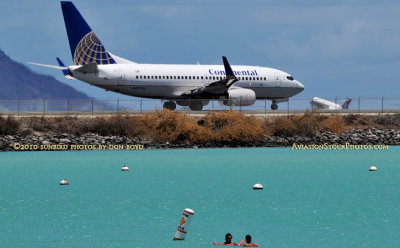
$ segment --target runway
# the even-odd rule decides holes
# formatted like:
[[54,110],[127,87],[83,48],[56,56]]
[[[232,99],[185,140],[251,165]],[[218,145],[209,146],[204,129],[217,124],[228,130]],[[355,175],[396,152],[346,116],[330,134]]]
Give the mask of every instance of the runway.
[[[130,116],[138,116],[162,111],[160,110],[143,110],[141,111],[53,111],[45,112],[41,111],[7,112],[0,113],[3,116],[11,116],[16,118],[31,117],[75,117],[79,118],[98,117],[107,117],[119,115]],[[277,111],[269,110],[233,110],[243,113],[248,116],[253,116],[259,118],[279,116],[300,115],[307,113],[326,115],[370,115],[372,116],[385,114],[400,114],[400,109],[386,110],[383,111],[367,109],[368,110],[327,110],[323,111],[297,110],[275,110]],[[181,110],[175,110],[175,112],[186,114],[190,116],[196,116],[201,117],[214,112],[219,112],[228,111],[230,110],[205,110],[201,111]]]

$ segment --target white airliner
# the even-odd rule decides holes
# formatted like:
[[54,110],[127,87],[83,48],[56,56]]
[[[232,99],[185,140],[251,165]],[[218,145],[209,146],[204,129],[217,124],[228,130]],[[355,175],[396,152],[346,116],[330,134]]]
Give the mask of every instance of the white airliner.
[[343,104],[344,105],[340,105],[330,101],[317,97],[313,97],[310,103],[311,104],[313,109],[318,110],[318,109],[331,110],[335,110],[348,109],[349,106],[352,99],[348,98],[346,100]]
[[230,65],[227,59],[223,57],[223,65],[207,65],[159,64],[140,64],[116,56],[107,51],[71,1],[61,1],[61,5],[73,60],[75,64],[67,67],[57,58],[59,66],[30,63],[37,65],[59,69],[63,70],[64,75],[70,79],[77,79],[104,89],[132,96],[159,99],[164,100],[164,108],[174,110],[177,104],[183,106],[189,106],[191,110],[200,110],[209,103],[210,99],[218,99],[228,106],[234,105],[247,106],[253,105],[257,99],[267,99],[272,100],[271,109],[276,110],[278,107],[277,103],[287,101],[291,97],[303,91],[304,86],[289,74],[280,70],[260,66]]

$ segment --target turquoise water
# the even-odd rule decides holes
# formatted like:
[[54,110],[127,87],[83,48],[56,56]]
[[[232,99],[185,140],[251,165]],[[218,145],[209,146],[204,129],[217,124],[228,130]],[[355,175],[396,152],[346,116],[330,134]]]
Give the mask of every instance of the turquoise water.
[[[298,151],[282,148],[170,150],[58,152],[26,152],[0,153],[0,247],[189,247],[210,247],[213,241],[222,242],[227,232],[233,233],[233,241],[239,241],[248,233],[253,236],[253,241],[264,247],[384,247],[400,247],[400,147],[390,147],[389,151]],[[184,208],[192,208],[195,213],[185,241],[181,242],[172,241]],[[252,191],[252,185],[258,182],[264,185],[264,191]],[[70,186],[59,186],[59,181],[66,177],[70,182]],[[119,171],[123,164],[129,165],[130,172]],[[375,173],[367,171],[372,164],[379,168]]]

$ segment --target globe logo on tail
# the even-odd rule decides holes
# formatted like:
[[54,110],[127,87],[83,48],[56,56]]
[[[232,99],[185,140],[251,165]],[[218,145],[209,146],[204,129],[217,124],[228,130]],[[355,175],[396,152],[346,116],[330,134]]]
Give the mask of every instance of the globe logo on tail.
[[75,50],[74,57],[74,65],[83,65],[88,64],[93,62],[97,64],[114,64],[116,63],[104,47],[100,41],[94,33],[95,32],[90,32],[84,36],[80,41],[77,46]]

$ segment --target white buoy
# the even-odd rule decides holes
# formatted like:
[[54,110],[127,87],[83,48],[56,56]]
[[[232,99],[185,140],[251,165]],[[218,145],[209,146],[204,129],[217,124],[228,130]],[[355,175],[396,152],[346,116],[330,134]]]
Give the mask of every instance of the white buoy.
[[194,211],[192,209],[186,208],[183,213],[183,215],[181,219],[178,227],[173,240],[184,240],[190,224],[192,216],[194,215]]
[[377,167],[375,166],[371,166],[369,169],[369,171],[377,171]]
[[262,190],[263,188],[263,186],[259,183],[257,183],[253,185],[253,190]]
[[125,164],[123,167],[122,165],[121,171],[129,171],[129,169]]
[[60,181],[60,185],[69,185],[69,181],[65,179],[64,179]]

